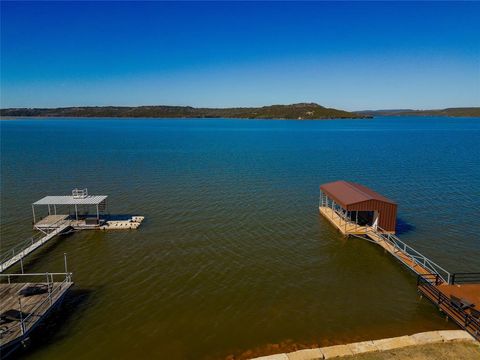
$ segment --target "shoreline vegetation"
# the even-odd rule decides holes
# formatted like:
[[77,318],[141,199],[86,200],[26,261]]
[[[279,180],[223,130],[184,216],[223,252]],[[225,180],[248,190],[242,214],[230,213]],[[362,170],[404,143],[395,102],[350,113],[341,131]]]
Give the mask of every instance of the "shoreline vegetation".
[[462,108],[450,108],[430,110],[397,109],[395,110],[373,110],[357,111],[357,113],[366,115],[377,116],[434,116],[457,117],[480,117],[480,107],[466,107]]
[[16,108],[0,109],[0,117],[87,117],[146,118],[225,118],[248,119],[295,119],[300,120],[333,119],[372,118],[373,116],[366,114],[360,114],[331,108],[327,108],[314,103],[299,103],[288,105],[275,105],[259,107],[215,108],[196,108],[188,106],[167,106],[163,105],[155,106],[139,106],[135,107],[117,106],[101,106],[95,107],[91,106],[79,107],[49,108]]
[[165,105],[151,106],[138,106],[134,107],[124,106],[92,106],[45,108],[10,108],[0,109],[0,116],[4,119],[14,119],[20,117],[45,118],[65,117],[86,118],[213,118],[240,119],[263,119],[296,120],[345,119],[370,119],[377,116],[434,116],[457,117],[480,117],[480,107],[450,108],[435,110],[415,110],[407,109],[385,110],[369,110],[352,112],[331,108],[327,108],[315,103],[299,103],[287,105],[274,105],[258,107],[212,108],[197,108],[189,106],[169,106]]

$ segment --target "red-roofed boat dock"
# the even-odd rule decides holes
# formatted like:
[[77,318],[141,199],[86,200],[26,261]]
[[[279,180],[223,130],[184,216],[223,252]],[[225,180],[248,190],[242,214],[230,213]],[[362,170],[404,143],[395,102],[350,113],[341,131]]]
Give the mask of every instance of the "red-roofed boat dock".
[[345,181],[337,181],[321,185],[320,190],[319,212],[345,236],[353,236],[368,240],[380,246],[418,276],[418,291],[436,304],[448,317],[452,319],[461,327],[473,335],[476,339],[480,341],[480,273],[451,273],[399,239],[395,234],[397,204],[380,194],[362,185]]

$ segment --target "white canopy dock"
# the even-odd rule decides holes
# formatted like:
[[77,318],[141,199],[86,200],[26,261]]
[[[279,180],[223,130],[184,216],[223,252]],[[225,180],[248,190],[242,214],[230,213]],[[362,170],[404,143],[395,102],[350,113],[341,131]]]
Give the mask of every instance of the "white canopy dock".
[[[33,203],[32,202],[33,224],[33,228],[40,232],[25,241],[19,243],[12,248],[0,254],[0,273],[17,263],[20,262],[23,270],[23,259],[31,253],[58,235],[68,234],[72,231],[89,230],[110,230],[137,229],[145,218],[142,216],[131,216],[127,219],[122,219],[112,220],[106,212],[106,195],[88,195],[87,189],[74,189],[71,196],[47,196]],[[96,211],[96,215],[88,213],[91,207],[95,207]],[[44,210],[41,214],[35,211],[41,205]],[[48,214],[45,216],[45,206],[48,210]],[[75,212],[70,211],[73,207]]]
[[[78,207],[80,206],[84,207],[95,206],[96,210],[96,216],[97,222],[100,218],[100,212],[105,212],[107,195],[88,195],[88,189],[74,189],[71,196],[47,196],[37,201],[32,204],[33,221],[36,222],[35,206],[47,206],[49,218],[51,216],[52,220],[60,216],[67,216],[65,215],[57,215],[57,207],[63,206],[74,207],[75,220],[79,221],[79,212]],[[60,221],[60,218],[56,219]]]

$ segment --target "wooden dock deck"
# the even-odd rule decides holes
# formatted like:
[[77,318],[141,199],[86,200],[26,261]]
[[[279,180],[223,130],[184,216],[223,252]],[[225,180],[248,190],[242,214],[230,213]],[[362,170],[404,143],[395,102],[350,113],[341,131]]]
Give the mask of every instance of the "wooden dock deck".
[[[71,274],[66,273],[56,274],[21,274],[1,275],[4,282],[7,277],[10,283],[0,283],[0,349],[2,356],[6,355],[16,347],[21,341],[25,339],[34,328],[59,304],[69,288],[73,285],[71,278]],[[25,281],[25,277],[39,277],[48,281],[40,282],[12,282],[11,280],[19,278]],[[55,275],[60,275],[64,276],[63,281],[52,281]]]
[[352,222],[348,222],[343,219],[337,212],[330,208],[324,206],[320,206],[319,209],[320,213],[329,221],[341,232],[345,235],[365,235],[367,231],[367,227],[358,225]]
[[35,228],[40,230],[43,229],[53,229],[58,227],[66,222],[69,217],[70,216],[65,214],[63,215],[49,215],[40,220],[34,224]]
[[471,284],[441,284],[437,286],[445,295],[449,296],[455,296],[458,298],[466,299],[468,301],[473,305],[473,309],[480,310],[480,283],[473,283]]
[[450,284],[439,281],[437,275],[431,274],[418,277],[417,287],[419,292],[433,303],[437,305],[438,309],[458,324],[462,328],[471,334],[475,338],[480,342],[480,280],[476,283],[454,284]]
[[411,256],[404,252],[402,250],[384,239],[386,238],[373,230],[369,230],[364,234],[388,252],[394,256],[402,263],[414,271],[417,275],[421,275],[430,274],[431,270],[427,269],[423,264],[419,263]]

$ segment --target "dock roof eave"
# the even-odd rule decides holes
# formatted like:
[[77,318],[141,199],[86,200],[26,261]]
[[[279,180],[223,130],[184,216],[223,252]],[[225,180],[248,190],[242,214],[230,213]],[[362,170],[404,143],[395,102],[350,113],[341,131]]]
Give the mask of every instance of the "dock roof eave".
[[97,205],[103,202],[108,196],[104,195],[91,195],[81,198],[70,196],[47,196],[33,203],[33,205]]
[[320,189],[330,197],[334,199],[338,204],[345,208],[346,208],[352,205],[374,200],[393,205],[397,205],[395,202],[362,185],[355,183],[342,180],[324,184],[320,186]]

